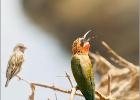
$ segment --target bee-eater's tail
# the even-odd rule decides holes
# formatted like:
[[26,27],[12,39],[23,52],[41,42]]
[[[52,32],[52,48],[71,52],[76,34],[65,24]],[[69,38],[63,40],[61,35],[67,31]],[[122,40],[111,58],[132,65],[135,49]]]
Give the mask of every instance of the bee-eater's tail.
[[7,79],[6,84],[5,82],[5,87],[9,87],[8,86],[10,80]]
[[86,96],[85,99],[88,100],[95,100],[95,95],[90,95],[92,96]]
[[86,91],[86,93],[84,92],[83,94],[86,100],[95,100],[95,95],[94,91],[91,91],[91,93],[87,93]]

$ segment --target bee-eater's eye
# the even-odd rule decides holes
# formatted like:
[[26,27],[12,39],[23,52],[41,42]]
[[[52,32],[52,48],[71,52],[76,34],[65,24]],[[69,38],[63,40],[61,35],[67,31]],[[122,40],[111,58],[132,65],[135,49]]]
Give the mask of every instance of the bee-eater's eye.
[[84,42],[84,41],[82,39],[80,44],[83,48]]
[[81,44],[79,44],[83,47],[85,42],[87,42],[83,39],[81,39]]

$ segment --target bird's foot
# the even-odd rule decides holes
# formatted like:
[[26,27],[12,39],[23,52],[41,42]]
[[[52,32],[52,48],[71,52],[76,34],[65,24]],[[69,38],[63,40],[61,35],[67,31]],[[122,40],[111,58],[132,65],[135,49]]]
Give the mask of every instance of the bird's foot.
[[78,85],[75,87],[77,91],[78,89],[79,91],[79,86]]
[[15,76],[19,79],[17,80],[21,80],[23,79],[19,76],[17,75]]

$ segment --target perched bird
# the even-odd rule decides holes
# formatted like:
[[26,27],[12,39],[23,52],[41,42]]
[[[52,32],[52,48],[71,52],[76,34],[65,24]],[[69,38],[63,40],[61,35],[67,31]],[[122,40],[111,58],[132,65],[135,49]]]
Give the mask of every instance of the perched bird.
[[26,48],[24,44],[20,43],[16,45],[13,50],[13,53],[10,58],[8,62],[7,71],[6,72],[6,76],[7,80],[5,86],[6,88],[8,85],[10,80],[20,72],[22,64],[24,61],[24,52]]
[[71,68],[75,79],[77,83],[78,88],[79,88],[86,100],[95,100],[95,89],[94,78],[93,67],[90,59],[88,55],[90,47],[89,39],[86,39],[87,34],[91,32],[89,30],[83,37],[77,38],[73,43],[72,48],[73,56],[72,54],[71,64]]

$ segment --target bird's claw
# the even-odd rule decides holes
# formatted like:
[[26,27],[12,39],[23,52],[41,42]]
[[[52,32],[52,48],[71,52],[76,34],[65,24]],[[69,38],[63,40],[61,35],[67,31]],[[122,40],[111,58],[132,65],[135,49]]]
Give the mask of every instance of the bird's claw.
[[17,74],[16,76],[18,79],[19,80],[23,79],[19,76]]
[[79,91],[79,86],[78,85],[75,87],[77,91],[78,89]]

